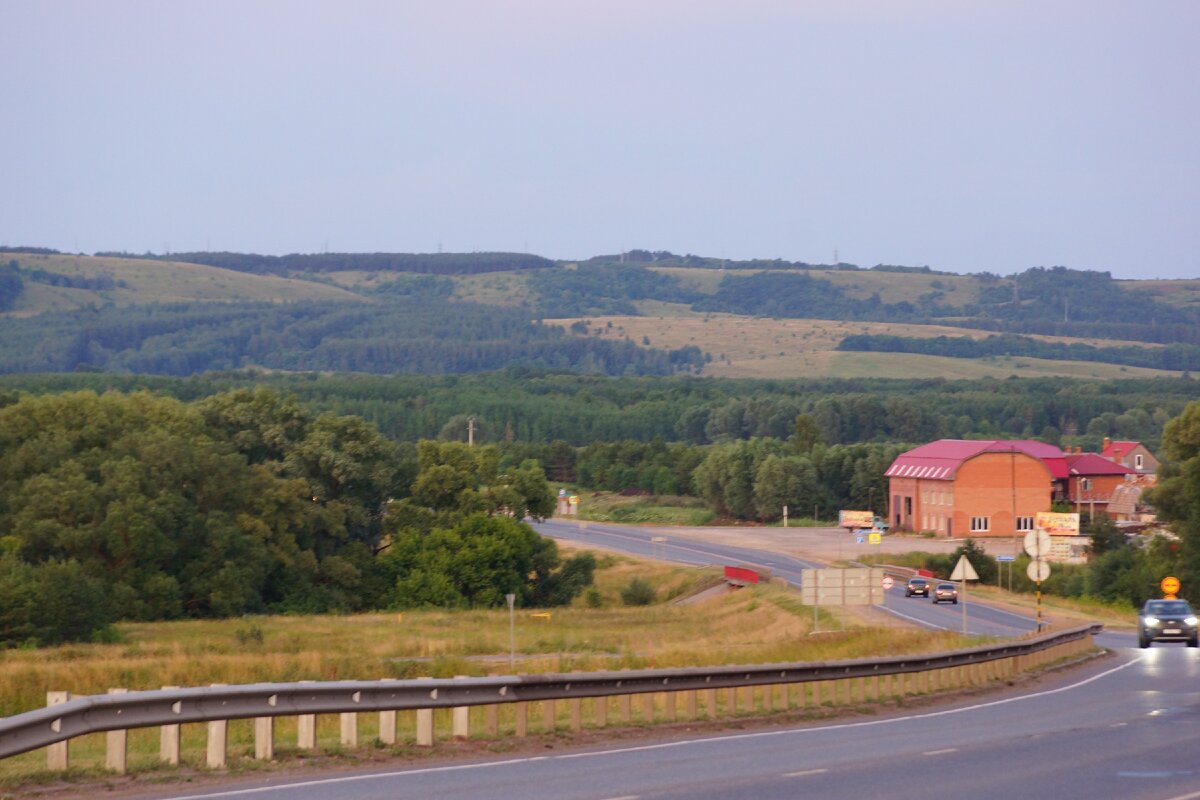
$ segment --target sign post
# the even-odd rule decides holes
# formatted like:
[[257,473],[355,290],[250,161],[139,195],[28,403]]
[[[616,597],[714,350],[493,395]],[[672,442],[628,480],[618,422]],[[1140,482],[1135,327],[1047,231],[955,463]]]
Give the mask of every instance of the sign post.
[[1040,585],[1050,574],[1049,563],[1044,559],[1050,552],[1052,542],[1048,533],[1040,528],[1026,534],[1023,541],[1025,552],[1031,556],[1032,560],[1027,570],[1028,577],[1036,583],[1036,609],[1037,629],[1040,633],[1043,626],[1042,618],[1041,595]]
[[966,594],[966,581],[971,580],[978,580],[979,576],[964,553],[960,558],[950,576],[952,580],[957,580],[961,582],[960,600],[962,607],[962,615],[963,635],[968,634]]
[[515,671],[515,617],[514,613],[515,593],[509,593],[505,595],[510,614],[510,671]]

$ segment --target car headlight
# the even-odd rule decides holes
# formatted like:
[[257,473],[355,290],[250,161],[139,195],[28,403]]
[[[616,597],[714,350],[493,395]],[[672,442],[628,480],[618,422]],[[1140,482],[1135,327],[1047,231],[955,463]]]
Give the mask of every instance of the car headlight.
[[1158,618],[1151,616],[1143,617],[1143,622],[1146,626],[1151,627],[1156,627],[1159,623]]
[[1190,616],[1184,619],[1184,623],[1188,626],[1192,627],[1196,626],[1199,620],[1194,616]]

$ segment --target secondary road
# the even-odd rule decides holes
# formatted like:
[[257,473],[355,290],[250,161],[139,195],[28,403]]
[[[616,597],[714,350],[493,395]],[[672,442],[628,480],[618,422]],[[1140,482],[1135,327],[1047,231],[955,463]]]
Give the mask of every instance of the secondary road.
[[[559,540],[652,558],[692,565],[749,565],[764,569],[796,586],[801,584],[802,570],[820,567],[820,563],[784,553],[757,548],[734,546],[711,541],[711,534],[704,539],[691,538],[682,530],[553,519],[533,524],[534,529],[543,535]],[[963,610],[965,604],[968,633],[980,635],[1010,637],[1035,629],[1037,623],[1031,618],[973,601],[968,588],[964,605],[934,604],[927,598],[905,598],[903,581],[899,581],[887,594],[884,604],[875,607],[923,627],[956,631],[963,630]],[[839,531],[831,530],[829,536],[839,535]],[[853,552],[847,547],[847,556]]]
[[441,800],[616,800],[725,800],[730,797],[782,800],[797,798],[923,800],[936,796],[1004,800],[1020,797],[1086,798],[1090,800],[1196,800],[1200,789],[1200,651],[1173,644],[1138,651],[1129,636],[1108,635],[1116,654],[1079,669],[1049,676],[1032,686],[982,695],[931,708],[903,710],[833,722],[592,749],[557,749],[531,756],[351,774],[274,785],[263,783],[212,792],[161,792],[160,797],[314,800],[395,800],[399,798],[437,798]]

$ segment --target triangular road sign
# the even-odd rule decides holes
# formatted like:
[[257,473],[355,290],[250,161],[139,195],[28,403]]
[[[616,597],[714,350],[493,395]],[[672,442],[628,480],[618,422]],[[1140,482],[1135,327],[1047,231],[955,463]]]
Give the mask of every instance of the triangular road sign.
[[950,577],[953,580],[963,581],[966,580],[978,580],[979,577],[965,554],[960,557]]

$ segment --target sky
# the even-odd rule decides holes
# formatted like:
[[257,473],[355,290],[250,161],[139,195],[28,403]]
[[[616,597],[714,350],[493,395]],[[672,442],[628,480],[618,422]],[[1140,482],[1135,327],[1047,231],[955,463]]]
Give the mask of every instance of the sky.
[[1191,0],[988,0],[335,0],[0,0],[0,245],[50,247],[70,252],[223,250],[260,253],[520,251],[569,260],[637,248],[735,259],[776,258],[813,263],[895,264],[1008,275],[1041,265],[1107,271],[1119,278],[1200,278],[1200,4]]

